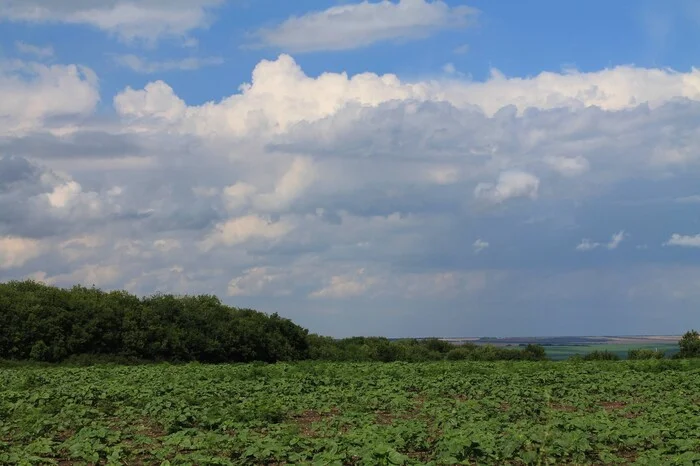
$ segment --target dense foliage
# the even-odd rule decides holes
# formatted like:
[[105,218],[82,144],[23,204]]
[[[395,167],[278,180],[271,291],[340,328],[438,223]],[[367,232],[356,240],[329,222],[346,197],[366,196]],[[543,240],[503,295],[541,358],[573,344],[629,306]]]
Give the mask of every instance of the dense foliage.
[[656,359],[664,359],[665,355],[663,351],[648,349],[633,349],[628,352],[628,359],[633,360]]
[[308,351],[307,331],[290,321],[275,314],[270,316],[248,309],[237,309],[224,305],[214,296],[187,296],[157,295],[141,299],[122,291],[104,292],[97,289],[77,286],[67,290],[30,281],[18,282],[0,283],[0,358],[33,360],[54,362],[78,355],[111,355],[146,360],[225,362],[265,361],[269,362],[302,359],[307,357]]
[[464,359],[471,360],[527,360],[546,359],[542,346],[531,345],[522,349],[499,348],[492,346],[465,345],[457,348],[448,342],[437,339],[420,339],[391,340],[380,337],[357,337],[338,340],[311,334],[305,329],[275,314],[269,315],[249,309],[239,309],[222,304],[215,296],[177,296],[161,294],[140,298],[123,291],[104,292],[98,289],[77,286],[67,290],[30,281],[13,281],[0,286],[0,359],[45,361],[99,362],[107,357],[113,361],[126,362],[130,361],[269,362],[303,360],[409,362]]
[[595,350],[587,354],[582,357],[583,360],[592,361],[615,361],[620,359],[619,355],[609,351],[605,351]]
[[680,358],[700,357],[700,334],[695,330],[690,330],[684,334],[680,341],[679,340],[680,351],[678,354]]
[[490,361],[503,360],[545,360],[546,356],[544,348],[538,345],[529,345],[521,349],[498,347],[491,345],[477,345],[468,343],[457,346],[449,342],[434,338],[417,340],[411,339],[390,340],[382,337],[355,337],[338,340],[327,337],[322,337],[315,335],[310,335],[310,358],[315,360],[338,361],[372,361],[391,362],[396,361],[415,362],[436,361],[445,359],[450,360]]
[[654,465],[688,465],[700,463],[700,360],[663,360],[573,363],[567,362],[445,362],[407,364],[302,362],[293,364],[183,365],[96,366],[81,368],[24,366],[14,369],[0,369],[0,464],[38,465],[47,464],[260,465],[267,464],[370,465],[407,464],[552,465],[625,464]]

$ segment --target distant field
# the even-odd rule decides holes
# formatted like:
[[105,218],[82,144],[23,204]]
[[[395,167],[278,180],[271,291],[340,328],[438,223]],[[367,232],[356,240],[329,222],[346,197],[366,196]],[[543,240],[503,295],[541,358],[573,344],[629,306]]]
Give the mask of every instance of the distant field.
[[627,357],[628,351],[632,349],[647,349],[664,351],[668,357],[678,352],[679,348],[677,344],[665,343],[623,344],[606,344],[550,346],[544,347],[548,357],[554,360],[563,360],[577,354],[584,355],[593,351],[608,351],[616,354],[623,359]]
[[679,349],[678,345],[679,335],[653,335],[651,336],[586,336],[534,337],[494,338],[448,338],[448,340],[458,345],[466,343],[487,344],[510,347],[520,347],[530,344],[538,344],[544,346],[548,357],[555,360],[563,360],[577,354],[584,355],[593,351],[610,351],[625,359],[630,349],[657,349],[666,353],[667,357],[677,353]]

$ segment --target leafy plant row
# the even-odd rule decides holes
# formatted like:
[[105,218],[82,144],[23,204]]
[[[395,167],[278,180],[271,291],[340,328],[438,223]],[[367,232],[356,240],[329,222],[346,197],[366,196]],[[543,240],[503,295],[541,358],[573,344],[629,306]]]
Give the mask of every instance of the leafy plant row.
[[319,362],[219,365],[204,364],[70,367],[24,367],[0,370],[0,464],[38,465],[51,464],[257,465],[290,464],[344,465],[445,465],[468,464],[491,465],[691,465],[700,463],[700,360],[651,360],[641,361],[573,363],[533,362],[335,363]]

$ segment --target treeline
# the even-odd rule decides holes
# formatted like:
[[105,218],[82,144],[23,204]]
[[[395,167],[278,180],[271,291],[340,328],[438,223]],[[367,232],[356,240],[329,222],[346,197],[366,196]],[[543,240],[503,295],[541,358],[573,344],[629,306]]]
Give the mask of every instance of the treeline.
[[413,339],[405,339],[391,340],[381,337],[355,337],[338,340],[328,337],[323,337],[316,335],[309,335],[310,344],[309,351],[310,359],[333,361],[380,361],[385,362],[402,361],[413,362],[447,360],[493,361],[500,360],[546,360],[545,348],[539,345],[529,345],[521,349],[498,347],[491,345],[479,345],[468,343],[458,346],[443,340],[434,338],[417,340]]
[[[215,295],[179,296],[162,294],[141,298],[123,291],[104,292],[98,289],[80,286],[64,289],[32,281],[13,281],[0,284],[0,359],[57,362],[71,360],[86,363],[105,361],[131,362],[164,361],[178,362],[197,361],[209,363],[258,361],[267,362],[309,360],[342,361],[401,361],[414,362],[448,360],[492,361],[501,360],[547,360],[544,347],[537,345],[514,348],[469,343],[457,346],[439,339],[411,339],[391,340],[380,337],[354,337],[339,340],[313,334],[291,321],[276,314],[269,315],[250,309],[241,309],[225,305]],[[680,350],[673,358],[700,357],[700,334],[693,330],[686,333],[679,342]],[[628,359],[663,359],[665,353],[644,349],[629,351]],[[619,360],[618,354],[605,351],[596,351],[570,359],[596,360]]]
[[263,361],[270,362],[304,359],[308,353],[308,332],[294,323],[275,314],[269,316],[253,310],[233,308],[222,304],[217,297],[204,295],[179,297],[164,294],[141,298],[122,291],[104,292],[98,289],[76,286],[71,289],[64,289],[29,281],[0,283],[0,358],[57,362],[79,355],[114,356],[136,360],[172,361],[231,362]]
[[0,359],[57,362],[69,360],[96,361],[112,360],[125,361],[167,361],[178,362],[197,361],[210,363],[259,361],[266,362],[308,360],[349,361],[406,361],[413,362],[437,360],[534,360],[545,359],[544,347],[531,345],[523,349],[511,349],[488,346],[467,345],[458,347],[438,339],[418,340],[414,339],[398,340],[358,337],[339,340],[316,335],[277,314],[268,315],[251,309],[241,309],[225,305],[215,295],[179,296],[162,294],[141,298],[123,291],[106,292],[81,286],[65,289],[47,285],[29,280],[0,283]]

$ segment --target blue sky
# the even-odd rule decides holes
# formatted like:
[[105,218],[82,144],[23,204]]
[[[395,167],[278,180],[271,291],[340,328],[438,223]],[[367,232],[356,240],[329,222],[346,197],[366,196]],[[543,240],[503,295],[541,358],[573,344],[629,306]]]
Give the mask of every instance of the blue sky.
[[0,0],[0,280],[29,277],[65,287],[77,283],[135,292],[214,293],[229,303],[286,315],[316,332],[333,335],[437,336],[680,333],[695,325],[700,298],[700,196],[697,146],[700,136],[700,55],[700,7],[692,0],[621,2],[397,0],[379,2],[236,0],[64,0]]

